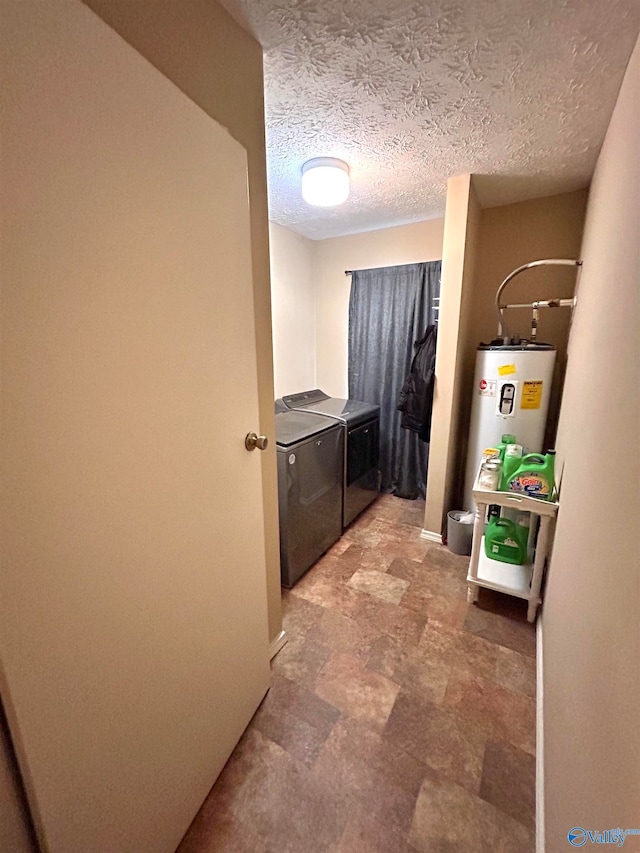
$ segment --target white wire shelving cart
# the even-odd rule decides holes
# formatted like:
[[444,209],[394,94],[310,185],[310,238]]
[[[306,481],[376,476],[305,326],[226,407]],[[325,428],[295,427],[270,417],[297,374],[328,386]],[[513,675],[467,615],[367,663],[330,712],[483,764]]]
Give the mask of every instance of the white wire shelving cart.
[[[546,501],[507,491],[494,491],[480,488],[477,477],[473,489],[473,497],[476,504],[471,558],[467,577],[468,587],[468,601],[477,602],[480,587],[490,588],[528,601],[527,618],[530,623],[535,621],[538,606],[541,602],[540,592],[546,561],[549,554],[551,527],[555,520],[559,505],[557,501]],[[516,565],[492,559],[486,556],[484,537],[487,510],[490,504],[530,513],[540,521],[535,550],[530,539],[527,560],[523,565]],[[534,531],[536,526],[532,517],[529,530]]]

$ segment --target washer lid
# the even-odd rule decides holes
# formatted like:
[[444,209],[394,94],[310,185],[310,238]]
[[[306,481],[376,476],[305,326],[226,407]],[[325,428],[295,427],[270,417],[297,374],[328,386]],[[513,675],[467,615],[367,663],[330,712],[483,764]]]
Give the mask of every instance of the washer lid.
[[376,404],[349,399],[330,397],[319,390],[315,390],[293,395],[288,395],[282,398],[284,404],[293,409],[316,413],[337,419],[344,423],[353,424],[378,416],[380,409]]
[[325,416],[294,410],[279,412],[275,414],[276,444],[281,447],[288,447],[310,438],[318,434],[337,427],[337,422],[328,420]]

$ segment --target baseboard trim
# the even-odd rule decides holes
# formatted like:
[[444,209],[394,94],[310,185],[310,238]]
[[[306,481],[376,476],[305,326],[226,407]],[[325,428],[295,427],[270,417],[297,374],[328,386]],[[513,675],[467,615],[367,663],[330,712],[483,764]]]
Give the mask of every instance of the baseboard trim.
[[423,528],[420,535],[420,537],[428,541],[434,542],[438,544],[442,544],[443,540],[441,535]]
[[282,648],[286,643],[288,639],[284,630],[281,630],[274,640],[270,643],[269,650],[269,657],[271,661],[275,656]]
[[545,853],[544,789],[544,764],[543,699],[544,686],[543,679],[543,650],[542,627],[542,613],[536,622],[536,853]]

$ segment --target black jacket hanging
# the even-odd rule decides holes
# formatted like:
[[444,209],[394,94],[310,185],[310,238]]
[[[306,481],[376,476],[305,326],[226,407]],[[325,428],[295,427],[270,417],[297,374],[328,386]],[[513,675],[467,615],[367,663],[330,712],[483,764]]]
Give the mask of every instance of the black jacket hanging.
[[414,343],[415,352],[410,371],[406,378],[401,391],[397,408],[402,412],[401,427],[418,433],[420,439],[426,442],[430,440],[431,419],[435,377],[436,335],[436,325],[429,325],[422,338]]

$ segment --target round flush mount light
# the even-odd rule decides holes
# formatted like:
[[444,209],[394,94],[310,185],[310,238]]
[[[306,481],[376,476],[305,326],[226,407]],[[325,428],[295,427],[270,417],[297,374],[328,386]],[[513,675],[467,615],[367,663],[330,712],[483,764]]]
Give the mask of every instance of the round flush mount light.
[[330,207],[344,203],[349,195],[349,166],[344,161],[329,157],[319,157],[306,161],[302,167],[302,197],[308,204],[319,207]]

